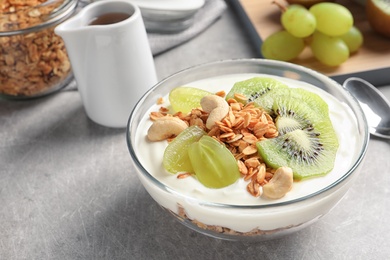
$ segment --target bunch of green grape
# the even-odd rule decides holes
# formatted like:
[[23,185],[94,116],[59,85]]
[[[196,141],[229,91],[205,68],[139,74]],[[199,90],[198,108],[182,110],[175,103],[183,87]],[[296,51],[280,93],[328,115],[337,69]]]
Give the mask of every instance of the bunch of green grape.
[[277,3],[282,10],[281,19],[283,30],[274,33],[264,40],[261,47],[261,51],[264,58],[286,61],[291,61],[299,56],[306,46],[309,46],[315,58],[320,62],[328,66],[338,66],[347,60],[351,54],[357,51],[363,43],[363,35],[354,25],[354,20],[350,11],[342,5],[335,3],[327,2],[324,2],[313,5],[308,9],[302,5],[294,4],[285,7]]

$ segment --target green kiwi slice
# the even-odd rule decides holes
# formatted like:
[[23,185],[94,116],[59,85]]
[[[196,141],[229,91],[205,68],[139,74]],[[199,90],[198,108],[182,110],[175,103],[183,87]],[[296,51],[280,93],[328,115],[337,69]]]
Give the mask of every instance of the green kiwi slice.
[[295,88],[290,88],[285,95],[278,95],[273,98],[272,112],[276,115],[275,124],[279,132],[279,137],[258,142],[257,147],[260,155],[269,167],[275,168],[286,166],[292,168],[294,175],[294,179],[299,180],[318,176],[322,176],[330,172],[334,166],[334,162],[338,146],[338,140],[331,121],[329,117],[329,112],[327,104],[317,95],[309,91]]
[[279,92],[273,96],[273,102],[271,110],[271,113],[274,117],[275,123],[280,135],[290,132],[296,129],[306,129],[312,128],[313,122],[328,121],[330,122],[328,105],[321,97],[316,94],[300,88],[291,88]]
[[272,106],[273,102],[272,95],[276,92],[282,89],[288,89],[287,85],[273,78],[267,77],[254,77],[249,79],[235,83],[232,88],[226,96],[226,100],[233,98],[236,93],[245,95],[249,99],[245,103],[251,102],[255,102],[255,104],[259,106],[256,102],[256,100],[262,100],[261,104],[260,106],[269,112]]
[[287,85],[276,79],[268,77],[256,77],[235,83],[234,85],[227,95],[225,99],[234,98],[234,94],[237,93],[245,95],[249,99],[244,103],[253,102],[258,107],[262,108],[273,117],[277,117],[273,109],[274,100],[282,96],[282,98],[297,99],[301,100],[301,102],[309,104],[315,111],[321,115],[324,110],[327,114],[328,107],[321,97],[313,93],[309,96],[304,94],[308,91],[300,88],[294,89],[293,90]]

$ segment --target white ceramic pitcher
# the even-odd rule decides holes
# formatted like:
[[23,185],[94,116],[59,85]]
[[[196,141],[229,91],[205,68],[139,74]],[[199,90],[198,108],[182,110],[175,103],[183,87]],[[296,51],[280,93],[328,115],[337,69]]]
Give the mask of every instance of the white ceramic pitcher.
[[[154,63],[140,9],[136,5],[124,0],[105,0],[89,4],[75,16],[56,27],[54,32],[63,38],[69,56],[73,71],[83,103],[84,107],[89,118],[99,124],[110,127],[125,127],[129,116],[134,106],[143,94],[157,82],[157,78]],[[127,14],[127,19],[109,24],[91,25],[92,21],[104,16],[114,16],[118,13]]]

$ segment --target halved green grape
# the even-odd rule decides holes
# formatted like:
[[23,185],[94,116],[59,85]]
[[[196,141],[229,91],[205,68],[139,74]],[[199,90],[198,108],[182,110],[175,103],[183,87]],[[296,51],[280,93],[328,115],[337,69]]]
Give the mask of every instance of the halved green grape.
[[292,35],[299,38],[309,37],[315,31],[316,27],[316,19],[312,13],[307,9],[301,5],[294,4],[288,6],[286,10],[282,13],[281,18],[281,22],[284,28]]
[[359,29],[354,26],[352,26],[350,30],[345,34],[339,37],[345,42],[349,49],[350,53],[354,53],[355,52],[362,46],[363,42],[363,36]]
[[200,107],[200,101],[203,97],[207,95],[211,95],[213,93],[201,89],[190,87],[180,86],[182,87],[177,87],[172,90],[169,94],[169,100],[173,110],[177,112],[189,113],[194,108]]
[[192,172],[194,171],[189,158],[188,154],[188,150],[189,146],[195,142],[199,141],[199,139],[207,133],[197,126],[192,126],[187,128],[176,137],[167,147],[164,152],[163,159],[163,165],[166,170],[171,173],[186,172]]
[[323,2],[314,5],[308,10],[315,16],[317,23],[317,30],[327,35],[332,36],[339,36],[347,33],[349,29],[353,26],[354,21],[353,17],[351,13],[347,8],[340,4],[328,2]]
[[204,135],[199,141],[194,143],[189,147],[188,152],[189,157],[195,173],[196,178],[205,186],[211,188],[222,188],[230,185],[237,181],[240,177],[237,161],[229,150],[222,144],[210,136]]
[[292,35],[286,31],[282,30],[275,33],[266,38],[263,42],[261,47],[261,51],[264,58],[269,59],[285,61],[289,61],[299,56],[305,47],[304,39],[298,38]]
[[349,57],[349,50],[347,46],[344,41],[337,37],[333,37],[325,35],[319,32],[315,32],[310,46],[315,57],[322,63],[329,66],[337,66],[341,64],[346,61]]

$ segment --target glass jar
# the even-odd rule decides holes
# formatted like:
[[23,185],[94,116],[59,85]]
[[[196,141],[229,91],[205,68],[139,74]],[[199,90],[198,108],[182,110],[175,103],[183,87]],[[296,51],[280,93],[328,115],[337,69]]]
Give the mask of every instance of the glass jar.
[[55,26],[68,18],[75,12],[78,0],[3,0],[0,4],[0,97],[19,99],[33,98],[43,96],[58,90],[68,84],[73,77],[71,71],[71,67],[65,47],[61,37],[54,33]]

